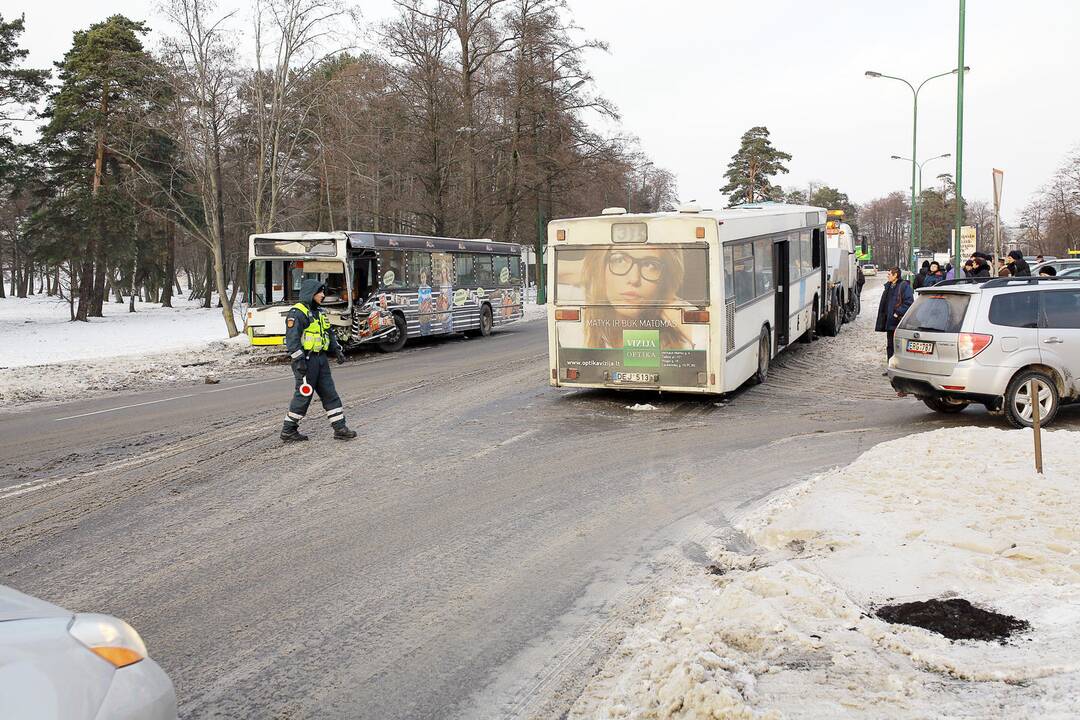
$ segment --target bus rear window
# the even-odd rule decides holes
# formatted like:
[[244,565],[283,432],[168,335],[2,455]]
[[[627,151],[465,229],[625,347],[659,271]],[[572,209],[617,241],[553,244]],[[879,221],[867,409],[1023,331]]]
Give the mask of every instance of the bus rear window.
[[960,332],[965,313],[970,299],[968,295],[957,293],[938,293],[930,294],[920,293],[900,324],[900,329],[929,332],[956,333]]
[[591,305],[692,305],[703,306],[709,304],[707,248],[697,247],[661,247],[645,245],[631,245],[600,248],[560,247],[556,249],[556,299],[557,303]]

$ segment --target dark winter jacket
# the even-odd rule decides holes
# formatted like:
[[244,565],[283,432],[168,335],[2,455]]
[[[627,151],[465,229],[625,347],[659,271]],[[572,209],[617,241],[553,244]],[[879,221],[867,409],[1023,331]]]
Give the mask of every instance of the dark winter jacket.
[[946,273],[940,269],[937,273],[928,273],[925,278],[923,285],[923,287],[931,287],[945,281],[946,279]]
[[923,287],[929,274],[928,268],[922,268],[915,276],[913,279],[913,285],[915,289]]
[[[314,300],[314,295],[325,286],[317,279],[308,278],[303,281],[299,295],[299,303],[303,304],[310,312],[310,317],[295,307],[290,309],[286,316],[286,329],[285,342],[287,351],[294,360],[304,354],[302,343],[302,336],[304,331],[315,318],[322,314],[322,310]],[[330,354],[336,354],[340,346],[332,329],[329,333],[330,348],[326,351]]]
[[903,316],[914,301],[913,291],[910,282],[901,279],[896,285],[886,283],[879,305],[875,327],[875,331],[884,332],[895,330]]
[[987,278],[991,277],[990,265],[980,258],[980,260],[971,274],[972,277],[981,278]]
[[1012,262],[1008,264],[1010,271],[1013,276],[1024,277],[1030,277],[1031,275],[1030,267],[1026,261],[1022,259],[1012,259]]

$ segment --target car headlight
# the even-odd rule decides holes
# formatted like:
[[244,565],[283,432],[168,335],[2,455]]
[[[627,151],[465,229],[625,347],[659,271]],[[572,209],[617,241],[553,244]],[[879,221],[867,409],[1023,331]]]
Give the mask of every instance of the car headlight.
[[100,614],[76,614],[68,629],[70,634],[92,652],[119,668],[139,662],[147,657],[146,647],[138,633],[127,623],[111,616]]

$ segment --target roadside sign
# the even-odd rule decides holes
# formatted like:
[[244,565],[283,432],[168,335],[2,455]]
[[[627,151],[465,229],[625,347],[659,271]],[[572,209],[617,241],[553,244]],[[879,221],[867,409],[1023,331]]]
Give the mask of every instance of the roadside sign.
[[1003,171],[995,168],[992,170],[993,174],[994,200],[995,209],[1000,208],[1000,204],[1003,179]]
[[[963,259],[970,257],[977,249],[977,229],[973,226],[962,226],[961,230],[960,247],[960,259],[957,261],[962,263]],[[955,229],[951,234],[951,246],[955,248]]]
[[1080,255],[1080,249],[1070,249],[1066,252],[1070,255]]

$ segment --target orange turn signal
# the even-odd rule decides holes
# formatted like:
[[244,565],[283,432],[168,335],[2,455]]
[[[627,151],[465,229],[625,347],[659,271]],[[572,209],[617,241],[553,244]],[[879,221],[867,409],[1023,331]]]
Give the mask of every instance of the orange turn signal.
[[710,320],[710,315],[708,311],[696,310],[698,311],[683,310],[682,315],[682,319],[684,324],[707,324]]
[[697,226],[695,235],[697,239],[704,239],[706,236],[705,227]]
[[580,309],[557,309],[555,313],[555,319],[558,321],[580,321]]
[[566,229],[560,229],[556,231],[556,239],[559,241],[566,241]]
[[138,662],[142,660],[143,656],[131,649],[123,647],[94,647],[90,650],[118,668],[122,668]]

